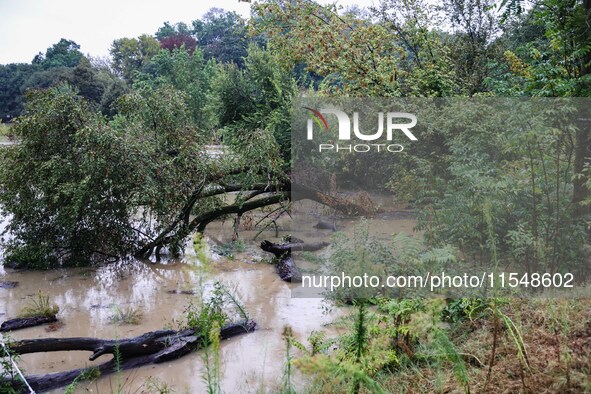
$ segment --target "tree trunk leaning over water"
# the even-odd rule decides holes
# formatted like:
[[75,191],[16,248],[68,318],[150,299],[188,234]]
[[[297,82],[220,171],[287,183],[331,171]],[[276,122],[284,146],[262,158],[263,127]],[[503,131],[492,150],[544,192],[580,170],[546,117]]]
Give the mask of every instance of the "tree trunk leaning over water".
[[[369,216],[374,213],[372,208],[344,198],[329,195],[306,186],[292,184],[289,180],[277,185],[261,184],[253,184],[248,186],[232,184],[220,184],[197,190],[179,214],[177,219],[157,236],[141,245],[134,254],[137,258],[149,258],[156,250],[184,239],[195,231],[203,232],[208,224],[227,215],[240,215],[253,210],[277,204],[286,204],[298,200],[309,199],[348,215],[356,215]],[[204,198],[238,191],[251,195],[244,201],[236,202],[218,207],[190,218],[194,206]]]

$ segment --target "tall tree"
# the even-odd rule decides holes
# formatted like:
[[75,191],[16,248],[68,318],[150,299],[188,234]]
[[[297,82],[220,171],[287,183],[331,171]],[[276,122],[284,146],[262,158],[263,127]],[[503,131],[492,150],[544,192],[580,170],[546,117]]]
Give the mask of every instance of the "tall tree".
[[295,81],[289,69],[282,67],[275,56],[268,50],[264,50],[253,44],[248,48],[248,54],[245,58],[245,66],[242,71],[234,64],[227,64],[222,67],[213,83],[214,110],[219,117],[220,126],[225,129],[226,142],[239,141],[254,130],[263,129],[269,132],[274,138],[279,148],[283,158],[287,163],[290,159],[291,127],[291,109],[292,101],[297,92]]
[[39,69],[39,65],[23,64],[10,64],[6,65],[0,65],[0,121],[7,122],[13,119],[21,113],[23,106],[23,92],[26,81]]
[[[530,44],[527,51],[531,56],[518,56],[512,52],[507,52],[508,60],[517,66],[513,70],[525,77],[524,90],[527,94],[536,96],[585,97],[591,96],[591,35],[589,26],[591,26],[591,0],[538,0],[528,15],[542,27],[546,39],[544,45],[534,46]],[[590,198],[591,192],[588,186],[591,163],[591,132],[587,123],[581,123],[575,137],[573,194],[572,201],[578,213],[583,214],[591,212]],[[504,8],[504,17],[520,16],[524,9],[522,0],[502,1],[499,6]]]
[[44,55],[40,53],[33,58],[33,64],[40,64],[45,69],[56,67],[75,67],[83,57],[80,47],[76,42],[62,38],[58,43],[47,49]]
[[148,86],[152,88],[170,86],[179,91],[185,93],[186,103],[192,119],[195,125],[203,130],[211,130],[214,126],[210,111],[209,96],[210,83],[214,73],[214,62],[206,62],[199,47],[192,53],[187,49],[183,47],[167,51],[162,51],[154,57],[146,68],[144,73],[138,74],[134,85],[135,89]]
[[155,34],[155,38],[160,41],[168,37],[177,35],[181,34],[182,35],[192,35],[192,30],[188,25],[183,22],[179,22],[173,25],[169,22],[164,22],[163,26],[159,28]]
[[141,71],[147,65],[151,58],[157,54],[160,50],[160,43],[152,36],[145,34],[135,38],[123,38],[114,40],[110,49],[110,53],[113,60],[113,69],[117,72],[129,83],[133,82],[134,73]]
[[191,55],[195,50],[197,43],[196,39],[192,35],[192,31],[186,24],[182,22],[172,25],[168,22],[165,22],[163,26],[159,28],[155,35],[156,39],[160,42],[161,47],[170,51],[184,47]]
[[245,22],[236,12],[227,12],[218,8],[212,8],[205,14],[201,20],[195,20],[192,22],[194,35],[198,44],[202,49],[206,60],[213,59],[224,63],[231,62],[236,64],[240,67],[244,66],[242,57],[246,56],[246,50],[248,46],[248,35]]

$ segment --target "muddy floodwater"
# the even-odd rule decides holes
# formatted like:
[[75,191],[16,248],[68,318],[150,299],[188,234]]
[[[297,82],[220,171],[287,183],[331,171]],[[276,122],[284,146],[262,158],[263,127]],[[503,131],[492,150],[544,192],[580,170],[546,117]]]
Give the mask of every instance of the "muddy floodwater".
[[[276,242],[288,232],[280,227],[278,232],[266,230],[253,240],[257,232],[247,229],[240,232],[240,238],[244,240],[246,249],[229,258],[210,251],[207,263],[198,259],[190,242],[182,260],[153,263],[130,260],[96,268],[54,270],[41,272],[5,270],[0,268],[0,281],[18,281],[17,287],[10,289],[0,288],[0,319],[12,318],[40,291],[49,295],[51,300],[61,308],[58,317],[64,325],[34,327],[10,333],[10,338],[74,337],[125,338],[164,328],[177,328],[175,321],[181,320],[186,307],[195,297],[191,292],[208,292],[217,280],[222,281],[236,293],[257,325],[255,332],[222,341],[220,356],[222,372],[222,391],[227,392],[258,392],[273,391],[280,386],[285,360],[285,345],[281,335],[285,325],[290,325],[297,339],[304,342],[312,331],[324,330],[333,338],[343,333],[346,329],[332,323],[350,312],[345,308],[335,308],[318,298],[291,298],[291,289],[294,285],[281,281],[269,261],[271,257],[257,247],[264,238]],[[80,385],[76,392],[110,393],[117,387],[128,393],[150,392],[146,383],[149,379],[163,382],[179,393],[196,393],[205,391],[203,351],[197,351],[178,360],[141,368],[103,377],[92,383]],[[106,355],[93,362],[88,361],[89,352],[54,352],[23,355],[19,364],[27,374],[55,372],[99,364],[108,360],[112,356]],[[404,231],[411,235],[416,224],[407,211],[399,215],[370,219],[370,229],[378,235],[389,236],[393,233]],[[143,316],[140,325],[115,325],[109,320],[116,308],[125,309],[129,307],[141,310]],[[229,242],[232,236],[232,225],[228,222],[211,224],[206,233],[210,245]],[[315,231],[312,220],[308,230],[294,234],[306,240],[312,238],[330,240],[331,231]],[[338,222],[339,230],[349,231],[354,223]],[[306,377],[296,376],[295,381],[300,388],[305,385]]]

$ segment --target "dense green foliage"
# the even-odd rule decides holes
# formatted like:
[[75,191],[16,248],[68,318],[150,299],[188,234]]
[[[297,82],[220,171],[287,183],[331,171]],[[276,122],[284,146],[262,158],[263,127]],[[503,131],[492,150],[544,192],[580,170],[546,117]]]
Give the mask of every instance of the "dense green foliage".
[[228,64],[218,73],[213,83],[214,110],[218,117],[220,126],[225,130],[223,134],[228,140],[238,138],[254,129],[264,129],[269,131],[280,146],[282,155],[287,162],[290,158],[291,130],[291,105],[296,93],[296,86],[290,73],[279,66],[271,53],[253,45],[248,48],[248,54],[244,59],[244,70],[240,70],[235,64]]
[[[1,151],[4,160],[0,175],[2,211],[11,215],[6,260],[14,264],[43,268],[60,264],[79,265],[134,253],[146,257],[165,248],[169,253],[180,254],[186,236],[226,213],[238,213],[287,199],[282,193],[244,204],[251,198],[248,189],[274,189],[273,184],[285,182],[282,170],[289,158],[289,110],[295,87],[289,72],[279,67],[271,53],[254,45],[247,51],[248,39],[244,22],[235,14],[213,9],[190,28],[183,24],[165,24],[156,34],[115,40],[111,48],[112,63],[106,66],[91,62],[81,54],[76,43],[64,39],[35,58],[32,65],[3,65],[1,80],[8,88],[0,107],[13,117],[21,112],[23,94],[31,89],[24,114],[10,130],[21,143]],[[214,161],[206,152],[206,146],[222,139],[233,154]],[[227,206],[220,197],[227,191],[238,191],[247,186],[235,203]],[[241,99],[242,111],[234,107],[236,93]],[[242,91],[235,91],[231,84],[240,84]]]
[[[64,38],[27,64],[0,65],[0,114],[18,143],[0,149],[0,212],[10,219],[3,245],[4,263],[35,268],[82,265],[129,256],[160,259],[161,251],[180,256],[190,235],[217,219],[232,216],[237,224],[244,212],[272,205],[274,211],[286,210],[290,189],[292,107],[297,97],[418,97],[438,103],[420,114],[437,126],[423,131],[421,144],[364,173],[364,157],[346,169],[362,188],[377,178],[398,202],[413,207],[424,239],[396,233],[386,241],[372,237],[366,221],[356,228],[353,238],[336,232],[326,270],[330,273],[408,275],[435,269],[456,273],[483,266],[527,272],[574,272],[579,282],[588,278],[590,247],[591,199],[589,110],[574,98],[591,96],[591,2],[579,0],[536,0],[528,7],[523,0],[445,0],[437,4],[424,0],[381,0],[366,9],[324,6],[308,0],[262,0],[254,3],[249,23],[231,12],[214,9],[190,24],[165,22],[155,34],[114,40],[109,64],[85,57],[76,43]],[[332,294],[332,300],[356,305],[358,311],[339,340],[326,340],[321,332],[311,334],[309,348],[297,341],[291,328],[285,327],[286,360],[283,391],[294,392],[292,365],[313,376],[311,387],[323,392],[385,392],[393,390],[487,392],[493,380],[503,377],[494,367],[500,353],[514,382],[509,391],[550,390],[580,392],[589,390],[587,354],[569,350],[589,335],[587,304],[569,304],[581,319],[571,318],[578,331],[570,337],[563,332],[568,318],[536,315],[536,306],[496,298],[446,299],[404,298],[404,292],[377,294],[342,288]],[[230,318],[221,306],[234,303],[236,316],[247,318],[229,291],[216,283],[211,299],[200,309],[186,309],[187,325],[213,335],[201,339],[214,347],[214,356],[206,358],[209,392],[220,392],[219,338],[215,334]],[[521,312],[537,317],[525,321],[532,341],[539,333],[556,351],[556,364],[544,364],[548,354],[539,353],[540,362],[529,357],[536,349],[526,347],[520,319]],[[316,156],[313,165],[327,173],[347,162]],[[336,177],[322,180],[342,192],[352,185]],[[562,381],[550,388],[534,369]],[[539,308],[567,310],[568,306],[543,300]],[[194,244],[200,258],[203,254],[204,239],[197,235]],[[575,111],[582,116],[579,123],[570,119]],[[491,350],[481,346],[490,335]],[[211,148],[220,144],[223,154]]]
[[192,21],[193,32],[198,44],[203,50],[206,59],[215,59],[223,63],[233,63],[240,67],[243,65],[243,59],[246,55],[246,50],[250,40],[247,33],[245,21],[240,16],[233,12],[226,12],[217,8],[212,8],[199,20]]
[[[36,57],[31,65],[3,65],[1,80],[7,87],[2,108],[7,114],[20,112],[20,95],[28,88],[46,88],[68,81],[70,87],[32,94],[27,114],[13,129],[24,143],[6,154],[11,165],[3,168],[5,210],[29,226],[15,225],[15,244],[46,238],[35,245],[37,257],[65,248],[118,255],[137,242],[139,229],[113,228],[111,221],[128,224],[141,205],[160,218],[160,230],[188,209],[202,176],[212,169],[201,156],[205,145],[219,141],[251,158],[278,152],[282,158],[258,169],[264,174],[290,163],[290,108],[299,84],[310,82],[302,76],[302,64],[320,81],[309,93],[313,95],[388,96],[452,96],[457,95],[566,96],[585,95],[589,88],[589,41],[583,26],[588,14],[580,2],[540,1],[530,10],[517,13],[509,6],[501,24],[493,2],[450,1],[434,8],[420,1],[385,0],[365,11],[341,12],[309,2],[266,1],[255,4],[250,29],[268,42],[267,50],[246,37],[246,25],[236,14],[214,9],[190,25],[165,23],[155,34],[115,40],[111,49],[112,67],[132,88],[130,95],[113,74],[83,57],[76,43],[64,39]],[[578,263],[583,256],[588,195],[585,152],[589,136],[583,130],[540,127],[528,133],[516,134],[474,121],[485,108],[464,108],[438,130],[422,135],[422,146],[393,160],[381,174],[395,173],[389,184],[401,202],[412,202],[420,211],[420,227],[426,230],[429,248],[457,247],[468,259],[486,263],[496,259],[519,264],[528,270],[542,267],[553,271]],[[60,215],[42,205],[59,189]],[[46,154],[22,164],[43,145]],[[99,191],[109,178],[113,186],[104,197]],[[178,243],[190,226],[166,240]],[[454,128],[456,122],[471,124],[469,133]],[[440,19],[454,28],[451,33],[438,28]],[[113,219],[95,224],[97,212]],[[89,164],[69,167],[58,163],[77,163],[88,159]],[[86,140],[70,140],[86,129]],[[90,159],[108,155],[116,158],[97,162]],[[29,205],[10,203],[28,196]],[[255,180],[251,172],[234,180]],[[88,205],[91,194],[98,197],[97,206]],[[259,137],[267,141],[274,140],[268,147],[261,146]],[[216,207],[215,197],[202,207]],[[87,239],[92,234],[104,234],[105,238]],[[85,261],[90,256],[76,252]],[[113,119],[104,119],[97,110]]]
[[32,62],[34,64],[39,64],[42,68],[47,69],[57,67],[75,67],[83,57],[83,55],[80,51],[80,46],[72,40],[61,39],[58,43],[47,49],[46,53],[44,55],[40,53],[36,55]]
[[[198,50],[191,55],[181,49],[160,52],[153,60],[153,74],[139,74],[133,91],[117,99],[117,114],[110,120],[67,85],[30,93],[25,115],[17,120],[11,130],[20,142],[1,151],[3,164],[0,174],[0,199],[2,208],[12,219],[7,229],[11,235],[5,259],[14,264],[42,268],[60,264],[77,265],[115,258],[131,253],[148,256],[164,247],[175,256],[181,253],[185,237],[225,213],[239,213],[285,199],[281,194],[244,205],[242,199],[249,199],[248,189],[272,187],[269,181],[281,182],[282,174],[276,172],[285,167],[274,134],[285,139],[286,131],[278,134],[276,123],[263,124],[260,114],[256,131],[247,133],[246,124],[228,133],[228,148],[235,153],[217,161],[206,154],[206,145],[217,138],[208,126],[212,120],[207,100],[214,90],[210,86],[215,75],[223,75],[225,69],[204,61]],[[251,78],[249,92],[262,97],[270,82],[266,79]],[[219,197],[227,191],[237,191],[247,185],[235,204],[226,208]],[[245,62],[259,62],[262,57],[273,71],[272,57],[261,50],[254,50]],[[281,108],[271,107],[265,113],[287,107],[289,101],[283,100]],[[198,215],[190,220],[189,214]]]
[[112,57],[112,61],[113,69],[127,81],[130,82],[134,79],[134,74],[147,65],[152,57],[158,53],[160,49],[160,45],[155,38],[147,34],[143,34],[137,38],[126,38],[116,39],[113,43],[110,49],[110,53]]
[[[547,97],[589,96],[591,37],[588,31],[589,8],[579,1],[538,1],[530,10],[517,13],[515,8],[504,9],[504,16],[496,12],[500,5],[490,1],[447,1],[436,7],[422,1],[383,0],[363,14],[358,12],[339,13],[333,6],[324,7],[310,2],[263,1],[255,6],[257,18],[252,24],[258,32],[267,34],[271,50],[280,54],[283,63],[292,67],[302,63],[324,79],[315,95],[321,96],[411,96],[430,97],[473,96],[476,100],[439,102],[449,108],[442,115],[421,113],[422,118],[430,117],[438,127],[421,132],[421,143],[410,151],[381,161],[381,174],[392,174],[388,183],[400,203],[412,203],[419,213],[420,229],[425,230],[429,248],[441,248],[453,244],[468,261],[516,266],[529,272],[541,269],[553,272],[569,269],[585,274],[584,262],[589,224],[589,189],[585,186],[589,164],[588,147],[591,142],[587,123],[566,120],[575,107],[584,119],[586,108],[572,101],[570,106],[559,102],[491,101],[494,96]],[[342,163],[316,158],[318,168],[346,167],[344,179],[361,178],[373,169],[361,165],[359,175],[344,153]],[[519,113],[537,120],[535,124],[520,124]],[[497,112],[505,115],[483,118],[479,114]],[[441,22],[454,28],[450,31],[441,30]],[[376,173],[370,178],[380,185]],[[549,107],[544,114],[539,107]]]
[[[200,19],[195,19],[190,26],[183,23],[172,24],[166,21],[153,35],[145,34],[135,38],[120,38],[113,41],[110,50],[111,59],[108,65],[102,59],[88,59],[81,51],[80,45],[71,40],[62,39],[42,53],[37,54],[30,64],[14,64],[0,65],[0,121],[9,122],[22,113],[25,93],[28,89],[43,89],[55,86],[65,82],[76,88],[79,94],[95,102],[104,114],[113,117],[115,110],[114,101],[129,89],[121,78],[130,85],[147,73],[153,77],[157,75],[175,80],[170,82],[178,88],[186,82],[187,75],[192,76],[196,66],[201,67],[198,59],[212,60],[222,63],[236,64],[241,69],[244,65],[244,59],[247,55],[247,47],[251,41],[262,42],[261,37],[252,39],[248,34],[246,23],[238,14],[213,8]],[[162,48],[173,54],[174,50],[184,52],[193,62],[193,66],[183,65],[193,70],[185,73],[184,80],[178,75],[172,78],[170,67],[162,64],[166,55],[161,53]],[[173,55],[177,60],[176,73],[180,72],[179,55]],[[199,52],[194,60],[192,55],[197,48]],[[202,103],[193,102],[193,108]],[[198,79],[197,83],[202,84],[204,80]]]
[[16,64],[0,65],[0,117],[3,122],[9,122],[23,111],[23,99],[27,90],[32,89],[44,89],[64,83],[68,83],[80,95],[90,100],[105,114],[113,114],[113,103],[116,98],[125,92],[125,85],[106,67],[100,64],[98,60],[89,59],[82,55],[77,44],[72,41],[62,39],[59,43],[48,48],[45,55],[41,54],[37,55],[31,64]]
[[117,255],[121,250],[122,243],[132,235],[122,228],[118,231],[112,227],[116,223],[129,220],[125,202],[131,190],[117,180],[128,176],[128,169],[117,164],[126,154],[120,150],[127,148],[118,142],[115,133],[105,125],[102,117],[89,108],[89,104],[65,86],[44,92],[30,93],[28,111],[45,115],[20,118],[14,126],[14,133],[22,141],[18,148],[1,150],[3,165],[1,169],[3,209],[12,215],[11,230],[14,235],[15,260],[35,264],[46,261],[56,262],[66,250],[70,253],[70,259],[88,259],[88,254],[98,250]]
[[216,118],[207,112],[211,110],[209,103],[211,99],[209,92],[215,70],[215,64],[204,60],[201,50],[197,49],[191,53],[184,49],[175,49],[171,51],[162,51],[153,57],[149,65],[144,68],[144,72],[138,72],[133,86],[138,89],[147,87],[154,88],[160,86],[168,86],[174,89],[185,93],[187,97],[186,104],[191,116],[191,120],[195,126],[205,129],[211,130]]

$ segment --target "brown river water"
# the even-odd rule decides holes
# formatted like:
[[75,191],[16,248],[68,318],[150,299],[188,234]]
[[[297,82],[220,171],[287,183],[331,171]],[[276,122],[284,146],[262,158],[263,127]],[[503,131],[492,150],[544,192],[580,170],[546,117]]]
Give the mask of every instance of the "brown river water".
[[[173,320],[180,320],[185,309],[194,296],[183,292],[210,289],[215,281],[219,280],[233,288],[257,325],[255,332],[222,341],[220,352],[223,392],[274,392],[280,387],[285,360],[285,345],[281,334],[286,325],[290,325],[297,339],[305,343],[312,331],[325,330],[331,338],[343,334],[347,329],[332,323],[350,312],[345,308],[331,307],[320,298],[291,298],[291,289],[294,285],[281,281],[272,265],[262,260],[269,260],[270,255],[260,250],[257,245],[265,238],[276,243],[288,231],[265,231],[254,241],[255,231],[240,231],[240,238],[245,241],[246,251],[234,254],[233,260],[210,252],[208,262],[199,261],[190,243],[187,247],[186,254],[181,261],[168,261],[164,263],[151,263],[128,261],[95,268],[54,270],[41,272],[4,270],[0,267],[0,281],[18,281],[18,286],[12,289],[0,289],[0,311],[2,320],[13,317],[40,291],[49,295],[51,300],[61,308],[58,317],[65,325],[52,332],[46,325],[12,332],[10,338],[74,337],[125,338],[164,328],[176,327]],[[148,393],[147,380],[156,378],[179,393],[199,393],[205,391],[203,351],[197,351],[178,360],[102,377],[89,384],[81,384],[75,392],[112,393],[118,386],[126,393]],[[94,365],[108,360],[112,356],[106,355],[93,362],[88,361],[89,352],[53,352],[23,355],[19,364],[26,374],[54,372]],[[400,215],[369,219],[370,232],[387,237],[402,231],[412,234],[416,224],[407,211]],[[116,307],[123,309],[127,307],[139,308],[144,314],[140,325],[115,325],[109,320]],[[206,231],[209,241],[228,242],[232,235],[231,222],[212,223]],[[311,220],[309,230],[295,235],[304,239],[330,240],[331,231],[316,231]],[[302,389],[308,380],[296,373],[295,384]],[[339,222],[340,229],[347,232],[352,229],[352,222]]]

